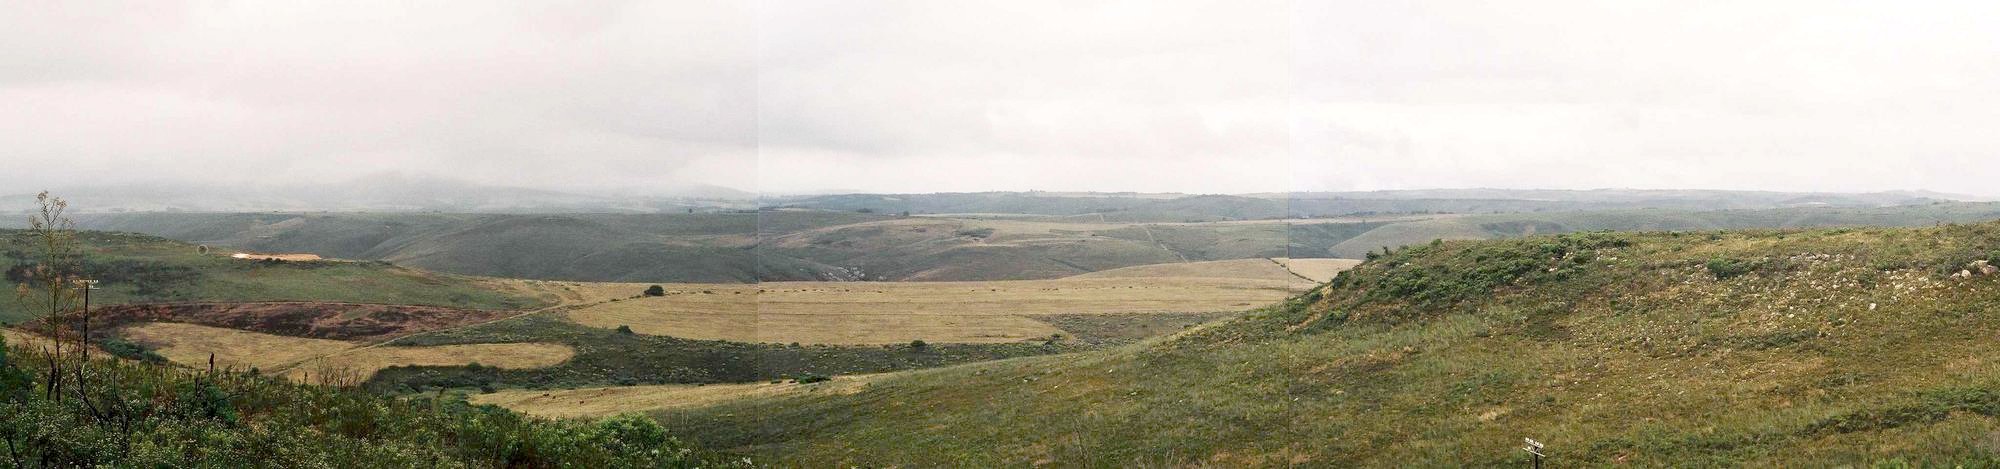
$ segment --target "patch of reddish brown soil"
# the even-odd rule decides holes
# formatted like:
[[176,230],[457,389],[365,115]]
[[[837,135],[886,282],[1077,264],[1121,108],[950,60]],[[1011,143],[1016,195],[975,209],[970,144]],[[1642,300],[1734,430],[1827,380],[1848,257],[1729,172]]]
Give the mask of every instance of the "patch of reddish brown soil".
[[[91,319],[92,330],[110,330],[122,325],[141,322],[179,322],[252,331],[279,335],[341,340],[372,341],[498,319],[512,312],[420,306],[316,302],[259,302],[255,303],[176,303],[117,305],[93,308]],[[78,324],[72,320],[69,327],[74,328]]]

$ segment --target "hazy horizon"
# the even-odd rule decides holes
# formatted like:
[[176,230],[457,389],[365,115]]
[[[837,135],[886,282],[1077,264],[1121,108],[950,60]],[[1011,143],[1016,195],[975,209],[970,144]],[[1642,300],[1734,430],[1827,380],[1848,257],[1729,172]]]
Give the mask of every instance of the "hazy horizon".
[[1342,2],[1007,3],[771,1],[723,2],[601,2],[558,7],[529,4],[412,5],[390,2],[317,6],[159,2],[108,11],[70,2],[25,6],[0,21],[0,162],[0,184],[23,189],[133,185],[304,186],[387,174],[583,194],[660,195],[713,186],[761,194],[1046,191],[1244,193],[1452,188],[1559,189],[1633,188],[1855,193],[1910,189],[1996,197],[1981,176],[2000,169],[1981,130],[2000,122],[1987,104],[2000,101],[2000,34],[1974,22],[1986,4],[1929,5],[1924,8],[1779,2],[1748,6],[1558,2],[1507,6]]

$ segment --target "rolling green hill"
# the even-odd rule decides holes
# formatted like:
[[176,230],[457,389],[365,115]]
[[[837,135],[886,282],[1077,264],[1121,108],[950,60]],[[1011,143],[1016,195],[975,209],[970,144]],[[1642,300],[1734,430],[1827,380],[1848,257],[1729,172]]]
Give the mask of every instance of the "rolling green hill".
[[[220,254],[200,254],[196,245],[144,235],[87,231],[79,233],[85,254],[82,267],[86,277],[101,280],[101,289],[91,297],[95,305],[135,302],[202,301],[279,301],[284,300],[406,304],[484,309],[522,309],[544,305],[545,299],[520,296],[486,286],[481,279],[409,269],[376,262],[270,262],[232,259]],[[37,261],[24,231],[0,230],[0,265],[7,267],[7,282],[11,285],[27,280],[22,270]],[[41,314],[28,302],[11,298],[0,299],[0,321],[17,323]]]
[[2000,258],[2000,222],[1940,227],[1571,234],[1500,240],[1427,243],[1372,260],[1287,305],[1168,338],[1115,349],[1063,356],[1023,358],[880,377],[855,393],[790,393],[656,415],[707,444],[803,465],[1015,466],[1514,466],[1528,463],[1518,446],[1524,436],[1546,442],[1553,466],[1827,466],[1885,464],[2000,465],[2000,277],[1981,273],[1976,262]]
[[852,213],[771,211],[763,213],[628,214],[490,214],[370,213],[307,214],[291,213],[228,213],[206,214],[162,213],[96,214],[79,217],[79,225],[87,229],[139,232],[197,243],[262,252],[302,252],[343,259],[378,260],[429,270],[481,276],[589,281],[746,282],[759,278],[753,250],[760,230],[768,236],[826,225],[862,222],[886,217]]

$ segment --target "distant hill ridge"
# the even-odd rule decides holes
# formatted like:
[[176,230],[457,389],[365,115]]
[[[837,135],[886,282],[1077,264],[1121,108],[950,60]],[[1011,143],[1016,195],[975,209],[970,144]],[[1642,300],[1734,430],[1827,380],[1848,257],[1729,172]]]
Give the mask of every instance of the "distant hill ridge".
[[1108,221],[1155,222],[1184,222],[1407,213],[1489,213],[1599,210],[1645,208],[1701,210],[1782,208],[1808,206],[1847,207],[1877,207],[1926,204],[1937,202],[1985,200],[1977,197],[1929,192],[1809,193],[1756,191],[1604,189],[1580,190],[1442,189],[1354,192],[1311,192],[1217,195],[1155,194],[1134,195],[1075,193],[1005,192],[907,194],[848,194],[766,199],[764,205],[850,211],[863,210],[881,213],[950,214],[1004,213],[1055,216],[1099,215]]

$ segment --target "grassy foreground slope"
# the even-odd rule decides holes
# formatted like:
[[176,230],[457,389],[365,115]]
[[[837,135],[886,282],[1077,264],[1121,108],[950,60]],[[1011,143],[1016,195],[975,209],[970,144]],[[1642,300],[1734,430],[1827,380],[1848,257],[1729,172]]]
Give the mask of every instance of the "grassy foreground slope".
[[596,421],[552,421],[529,418],[492,406],[474,406],[448,400],[384,398],[357,390],[295,384],[235,372],[210,372],[132,362],[96,361],[86,368],[67,358],[59,393],[48,394],[47,357],[18,345],[0,358],[0,440],[6,440],[0,462],[10,467],[686,467],[748,466],[740,461],[711,461],[673,438],[657,424],[637,416]]
[[[83,276],[100,280],[101,289],[92,295],[93,305],[150,302],[201,301],[224,302],[251,301],[322,301],[401,304],[479,309],[521,309],[543,305],[548,300],[505,288],[489,280],[415,270],[374,262],[274,262],[239,260],[216,254],[200,254],[196,245],[144,235],[87,231],[78,233],[83,252]],[[7,268],[5,282],[10,285],[24,280],[26,270],[36,262],[31,242],[22,231],[0,229],[0,267]],[[0,299],[0,321],[18,323],[42,313],[33,304],[8,297]]]
[[1975,262],[2000,256],[2000,222],[1927,228],[1619,234],[1599,233],[1426,244],[1372,260],[1286,305],[1174,337],[1079,355],[1025,358],[916,372],[874,381],[858,392],[784,395],[656,414],[711,445],[806,464],[996,465],[1445,466],[1526,464],[1520,438],[1538,438],[1558,465],[1822,466],[1884,462],[2000,464],[2000,279],[2000,275],[1956,276]]

